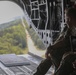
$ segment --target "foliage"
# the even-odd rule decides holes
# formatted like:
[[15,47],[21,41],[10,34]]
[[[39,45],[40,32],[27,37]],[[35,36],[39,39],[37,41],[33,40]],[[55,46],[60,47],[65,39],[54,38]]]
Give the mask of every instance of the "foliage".
[[[15,54],[23,54],[24,50],[27,48],[27,42],[26,42],[26,34],[24,29],[22,25],[20,22],[17,22],[16,25],[14,25],[12,24],[12,26],[9,26],[9,27],[6,26],[6,28],[3,27],[3,29],[0,29],[0,54],[9,54],[9,53],[15,53]],[[10,25],[11,23],[9,23]],[[8,25],[8,24],[7,24]],[[26,51],[27,51],[27,50]]]
[[26,24],[26,29],[27,29],[31,37],[34,42],[35,46],[37,46],[37,48],[44,50],[45,48],[45,47],[41,40],[36,33],[32,28],[30,29]]

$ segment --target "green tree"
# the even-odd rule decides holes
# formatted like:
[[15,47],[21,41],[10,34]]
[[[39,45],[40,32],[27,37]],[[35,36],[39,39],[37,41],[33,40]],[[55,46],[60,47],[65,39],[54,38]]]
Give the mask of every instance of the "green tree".
[[[6,24],[7,26],[4,26],[4,28],[0,30],[0,54],[7,54],[8,53],[9,54],[9,53],[15,53],[15,54],[23,54],[23,52],[25,52],[24,50],[26,50],[27,53],[27,40],[26,40],[26,34],[25,31],[21,23],[17,21],[17,22],[16,21],[15,22],[13,21],[12,23],[8,23],[8,24]],[[12,25],[15,24],[15,25]],[[8,27],[9,26],[9,27]]]

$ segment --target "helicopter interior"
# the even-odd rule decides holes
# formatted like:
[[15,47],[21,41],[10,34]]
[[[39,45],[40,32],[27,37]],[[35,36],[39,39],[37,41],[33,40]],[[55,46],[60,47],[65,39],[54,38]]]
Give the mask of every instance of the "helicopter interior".
[[[1,1],[10,1],[14,2],[19,5],[22,9],[24,13],[25,16],[24,16],[27,22],[29,27],[33,28],[36,33],[42,41],[46,48],[50,45],[48,44],[53,44],[55,40],[56,40],[59,35],[60,32],[62,31],[66,24],[65,21],[65,12],[64,12],[66,8],[74,6],[76,2],[76,0],[0,0]],[[41,61],[42,60],[44,59],[40,57],[29,52],[28,51],[28,55],[27,53],[24,57],[24,55],[20,55],[10,54],[7,55],[3,54],[5,55],[0,55],[0,75],[33,75],[34,71],[35,72],[38,65]],[[49,70],[46,75],[50,75],[51,73],[51,71]],[[54,70],[51,67],[52,71]]]

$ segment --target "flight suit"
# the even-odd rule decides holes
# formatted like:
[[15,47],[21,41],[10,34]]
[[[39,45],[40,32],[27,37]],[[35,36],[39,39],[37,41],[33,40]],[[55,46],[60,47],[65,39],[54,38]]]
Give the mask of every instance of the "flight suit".
[[[62,33],[62,36],[58,38],[60,39],[56,41],[60,41],[62,39],[61,43],[62,41],[62,44],[57,47],[54,47],[52,51],[50,45],[49,47],[51,58],[48,60],[46,59],[40,63],[40,64],[37,68],[37,70],[35,74],[33,75],[45,75],[51,66],[54,65],[55,67],[55,72],[57,70],[59,66],[63,56],[65,53],[71,51],[70,38],[69,39],[70,33],[69,35],[69,30],[66,31],[67,27],[66,29],[65,27]],[[49,62],[50,60],[50,64]],[[64,34],[64,35],[63,36],[63,34]],[[61,37],[62,37],[63,38],[61,38]]]

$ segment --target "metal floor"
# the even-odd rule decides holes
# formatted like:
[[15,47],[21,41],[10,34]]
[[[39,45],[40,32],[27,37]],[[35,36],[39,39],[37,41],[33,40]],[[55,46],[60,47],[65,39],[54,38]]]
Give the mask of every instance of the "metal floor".
[[[25,60],[29,62],[31,64],[18,66],[13,66],[7,67],[0,62],[0,75],[33,75],[36,70],[36,69],[38,65],[41,61],[42,60],[44,60],[42,58],[37,56],[30,53],[29,54],[23,55],[18,55],[18,57],[23,57],[24,59]],[[51,71],[48,71],[46,75],[51,75]],[[8,56],[8,58],[9,58],[9,57]],[[10,61],[9,60],[9,62],[10,62]]]

